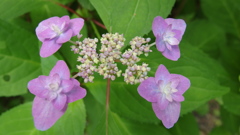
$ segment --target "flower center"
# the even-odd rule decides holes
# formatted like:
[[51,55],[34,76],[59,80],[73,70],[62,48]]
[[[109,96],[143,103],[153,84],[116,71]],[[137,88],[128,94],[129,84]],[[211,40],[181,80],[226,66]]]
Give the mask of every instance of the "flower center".
[[61,28],[60,30],[59,27],[57,25],[53,24],[51,25],[51,29],[59,35],[62,34]]
[[163,35],[163,41],[167,42],[167,47],[170,51],[171,50],[171,46],[174,45],[178,45],[180,41],[175,37],[176,35],[175,31],[176,33],[177,31],[176,30],[172,30],[172,25],[169,25],[166,31]]
[[53,91],[58,91],[59,89],[59,84],[57,83],[50,83],[49,86],[50,90]]
[[171,102],[173,101],[172,97],[172,93],[174,93],[178,91],[177,89],[172,87],[171,84],[173,83],[170,82],[168,83],[162,87],[162,92],[165,96],[168,101]]

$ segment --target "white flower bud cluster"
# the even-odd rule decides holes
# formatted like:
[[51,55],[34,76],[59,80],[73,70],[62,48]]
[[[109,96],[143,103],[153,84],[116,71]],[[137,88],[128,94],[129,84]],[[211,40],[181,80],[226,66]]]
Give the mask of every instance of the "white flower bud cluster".
[[120,77],[122,71],[118,69],[117,64],[115,63],[108,63],[110,64],[104,63],[106,64],[100,64],[98,68],[98,73],[101,75],[103,75],[104,79],[109,78],[112,80],[115,80],[116,76],[119,77]]
[[121,74],[124,76],[124,80],[128,85],[128,83],[133,84],[135,84],[141,82],[146,79],[148,78],[147,74],[150,69],[148,66],[148,64],[144,63],[141,65],[142,66],[134,64],[133,66],[128,66],[128,67],[125,71],[125,73]]
[[[137,57],[144,53],[146,57],[147,55],[148,57],[148,52],[152,52],[153,51],[148,48],[150,48],[147,43],[150,42],[150,38],[145,39],[140,37],[136,37],[134,38],[130,41],[131,49],[126,50],[123,54],[121,59],[119,60],[125,65],[126,65],[130,66],[136,63],[141,60]],[[144,45],[145,44],[147,45]]]
[[109,78],[112,80],[115,80],[117,74],[118,78],[121,74],[121,70],[119,70],[115,61],[120,59],[121,53],[120,49],[124,46],[124,44],[125,38],[121,35],[117,33],[113,34],[109,33],[102,35],[101,42],[102,45],[100,51],[99,58],[101,63],[98,68],[98,72],[99,74],[104,76],[104,79]]
[[98,53],[97,55],[96,50],[97,44],[95,43],[99,41],[98,40],[96,37],[95,39],[85,38],[82,42],[78,42],[78,46],[77,44],[79,50],[78,54],[81,55],[78,57],[78,61],[82,63],[79,65],[77,65],[77,67],[79,71],[78,75],[84,78],[84,82],[92,82],[94,78],[93,74],[97,69],[98,68],[94,65],[97,64],[99,62],[98,57]]
[[114,60],[116,60],[120,58],[121,52],[120,50],[124,45],[125,38],[121,35],[117,33],[113,34],[109,33],[105,34],[103,34],[101,39],[101,43],[102,45],[100,51],[101,52],[99,56],[100,56],[100,61],[103,63],[114,63]]
[[140,60],[139,56],[144,53],[146,57],[148,54],[148,52],[152,52],[153,51],[148,48],[150,48],[148,44],[150,42],[150,38],[144,39],[146,38],[139,37],[135,37],[130,41],[131,49],[126,50],[123,54],[121,59],[120,60],[122,63],[123,64],[128,66],[124,74],[123,72],[124,79],[127,83],[134,84],[141,82],[147,78],[147,72],[151,70],[150,69],[148,66],[149,65],[144,63],[140,66],[136,64],[136,63],[140,61]]

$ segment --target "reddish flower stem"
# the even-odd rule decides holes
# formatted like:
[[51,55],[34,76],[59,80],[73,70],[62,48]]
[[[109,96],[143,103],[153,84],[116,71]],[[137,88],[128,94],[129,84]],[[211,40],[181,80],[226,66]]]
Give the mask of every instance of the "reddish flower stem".
[[[82,18],[86,21],[90,20],[87,18],[85,18],[83,17],[72,9],[70,8],[69,7],[57,2],[53,2],[56,4],[66,9],[74,14],[78,15],[77,16]],[[89,19],[92,21],[97,25],[103,28],[104,29],[106,29],[106,27],[102,24],[96,20],[92,19]]]
[[109,110],[110,96],[110,83],[111,81],[109,77],[107,80],[106,98],[106,135],[108,135],[108,116]]

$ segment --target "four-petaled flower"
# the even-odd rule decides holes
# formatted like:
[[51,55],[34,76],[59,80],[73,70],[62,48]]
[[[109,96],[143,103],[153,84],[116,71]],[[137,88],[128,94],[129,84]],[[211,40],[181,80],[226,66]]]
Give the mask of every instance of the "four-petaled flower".
[[68,103],[73,102],[86,96],[86,91],[84,88],[80,87],[80,84],[76,79],[70,78],[70,72],[65,62],[61,60],[59,60],[56,64],[51,71],[49,76],[46,76],[42,75],[32,80],[28,83],[28,88],[31,93],[35,95],[36,95],[33,102],[32,114],[34,118],[34,123],[36,128],[40,130],[46,130],[50,128],[64,113],[67,109]]
[[43,43],[41,48],[40,51],[40,56],[43,57],[47,57],[51,55],[57,51],[62,45],[64,43],[70,40],[72,38],[71,37],[75,36],[79,33],[82,28],[84,24],[84,20],[80,18],[70,19],[69,16],[64,16],[60,18],[58,17],[52,17],[43,21],[39,23],[38,27],[36,29],[36,33],[39,40]]
[[155,16],[152,26],[152,30],[156,38],[156,44],[158,51],[162,52],[163,56],[171,60],[176,61],[180,58],[180,53],[179,46],[178,46],[181,40],[186,28],[186,23],[181,19],[175,19],[171,18],[163,19],[162,17],[158,16],[156,18]]
[[160,65],[158,68],[156,74],[155,72],[155,77],[150,77],[145,80],[139,85],[138,89],[138,93],[149,102],[152,102],[152,106],[155,113],[157,117],[161,120],[162,120],[163,125],[167,128],[171,128],[177,121],[179,117],[180,113],[180,109],[181,105],[180,102],[184,101],[184,97],[181,95],[190,87],[190,83],[189,79],[181,75],[175,74],[170,74],[169,72],[164,65]]

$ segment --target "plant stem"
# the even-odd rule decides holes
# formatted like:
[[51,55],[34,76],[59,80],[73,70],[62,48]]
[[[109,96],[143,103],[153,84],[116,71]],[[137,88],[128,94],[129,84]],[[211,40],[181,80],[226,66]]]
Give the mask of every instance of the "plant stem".
[[149,45],[149,47],[151,47],[155,45],[157,43],[155,42]]
[[110,83],[111,81],[109,77],[107,80],[107,83],[106,96],[106,135],[108,135],[108,116],[109,108],[110,94]]
[[79,76],[78,74],[79,73],[75,74],[72,78],[75,78]]

